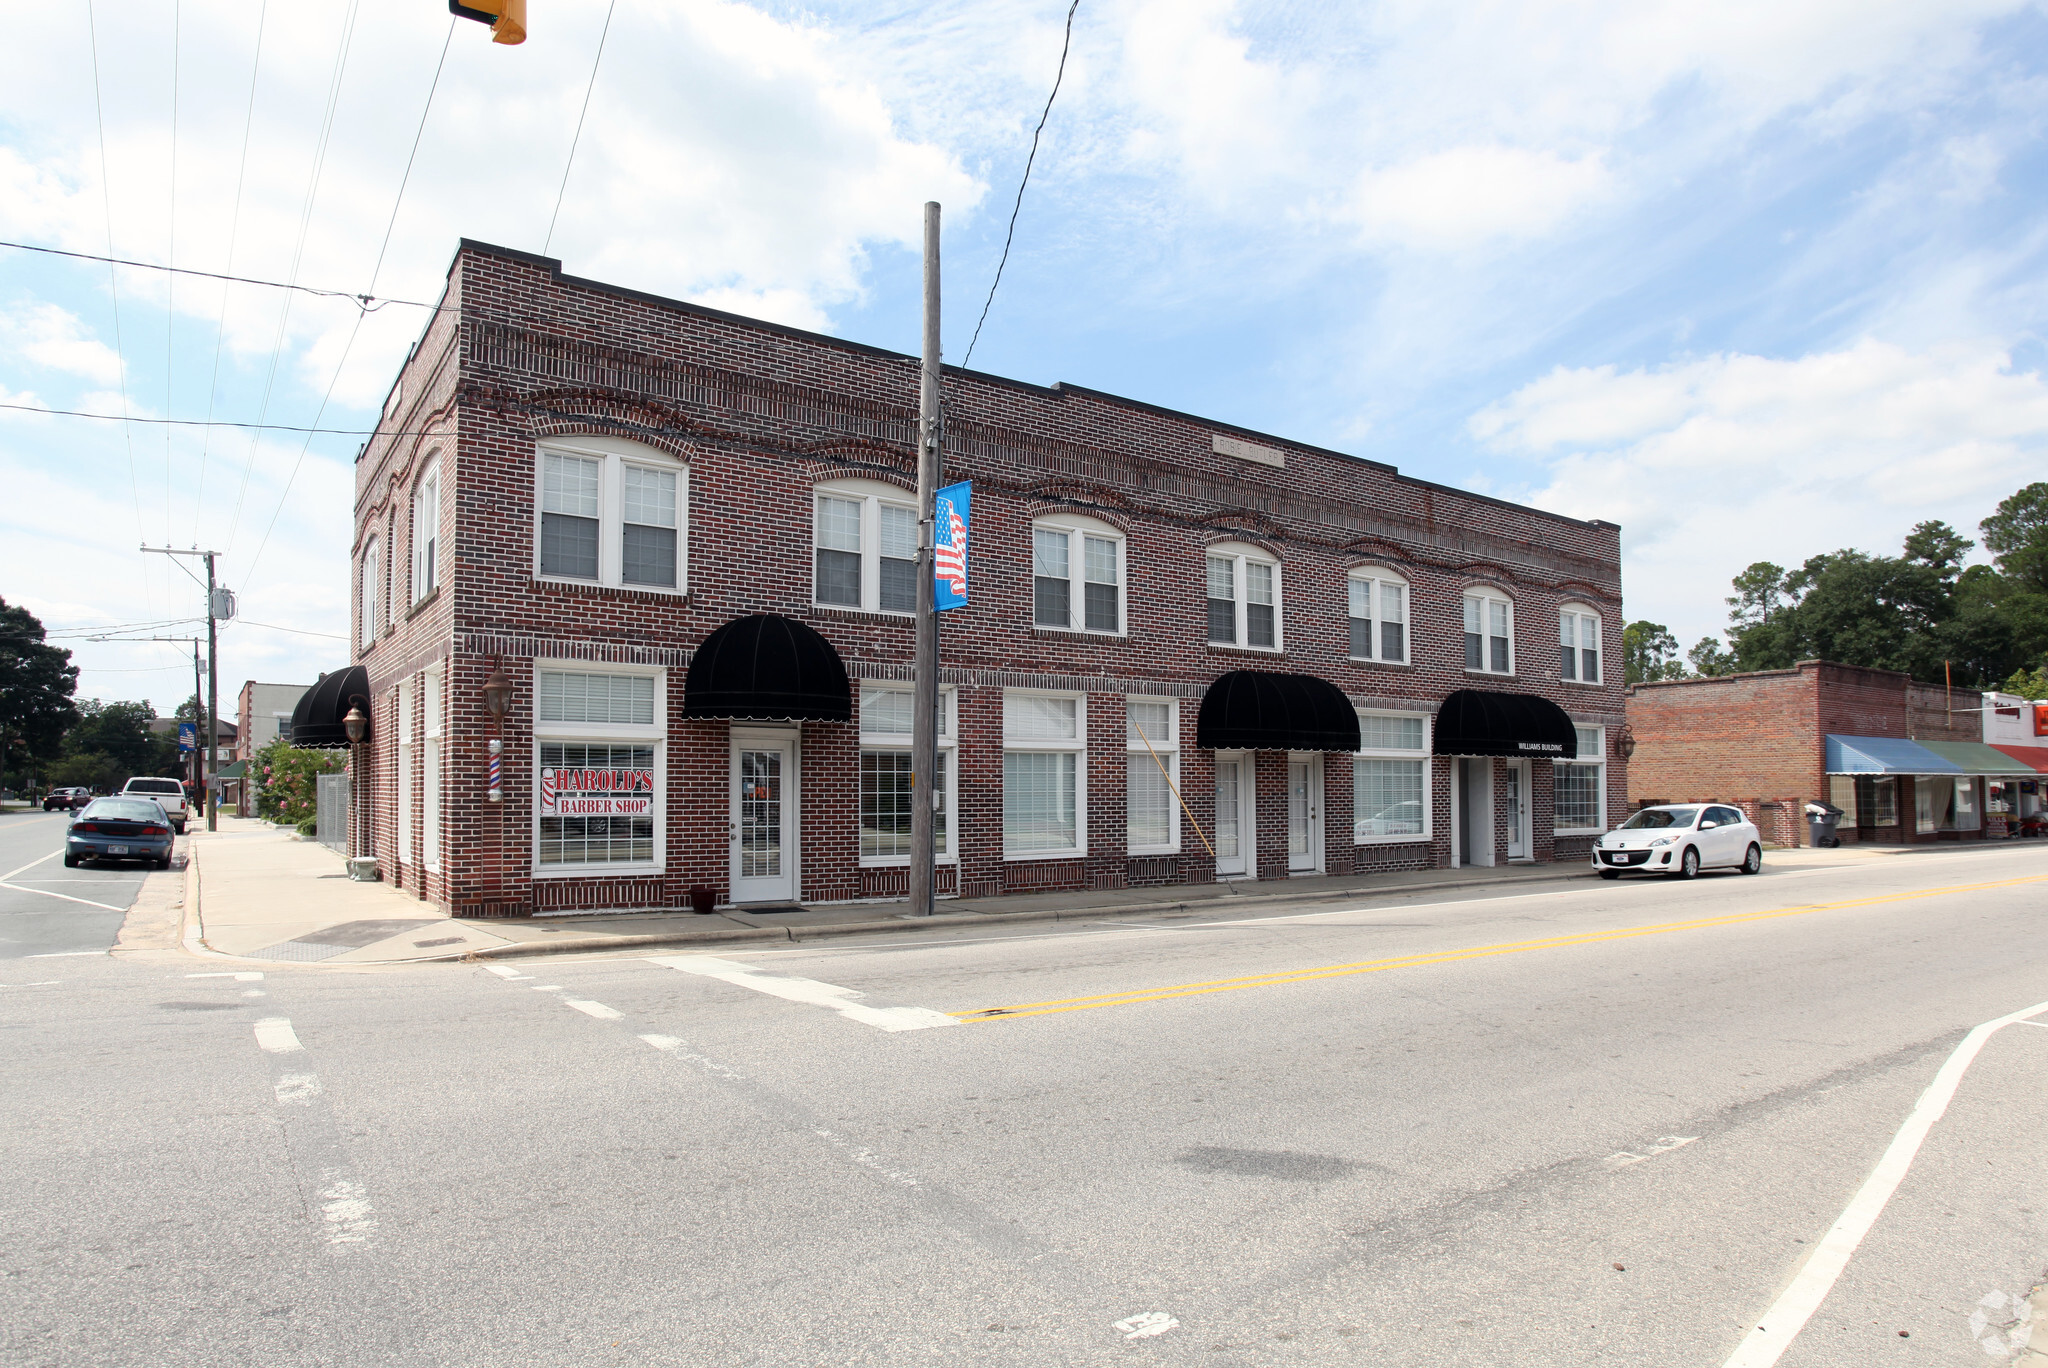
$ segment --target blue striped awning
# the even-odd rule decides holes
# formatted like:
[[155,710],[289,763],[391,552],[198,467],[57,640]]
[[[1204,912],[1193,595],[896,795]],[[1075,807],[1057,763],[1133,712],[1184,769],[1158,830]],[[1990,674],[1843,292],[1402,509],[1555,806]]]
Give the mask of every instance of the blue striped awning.
[[1831,774],[1954,775],[1969,773],[1965,769],[1914,741],[1897,738],[1865,737],[1829,734],[1825,741],[1827,772]]

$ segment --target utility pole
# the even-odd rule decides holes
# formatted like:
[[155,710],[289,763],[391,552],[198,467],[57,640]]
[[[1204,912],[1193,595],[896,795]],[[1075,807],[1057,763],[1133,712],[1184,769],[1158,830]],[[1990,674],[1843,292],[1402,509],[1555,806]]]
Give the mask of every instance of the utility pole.
[[207,667],[208,681],[202,732],[203,742],[197,780],[199,799],[205,806],[208,832],[217,831],[217,805],[211,801],[207,788],[208,772],[217,743],[218,674],[217,663],[217,629],[223,597],[217,586],[215,568],[218,552],[166,547],[156,548],[144,545],[140,550],[150,553],[203,558],[206,564],[207,624]]
[[913,745],[912,842],[909,889],[911,915],[932,915],[935,903],[935,826],[940,793],[937,785],[939,682],[938,618],[935,608],[935,494],[941,481],[940,204],[928,201],[924,207],[923,327],[919,399],[918,448],[919,571],[914,660],[915,690]]

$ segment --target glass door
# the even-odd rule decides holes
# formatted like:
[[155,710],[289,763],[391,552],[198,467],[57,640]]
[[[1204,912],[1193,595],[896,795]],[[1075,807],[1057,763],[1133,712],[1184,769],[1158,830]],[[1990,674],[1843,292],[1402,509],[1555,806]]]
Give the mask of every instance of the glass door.
[[1289,869],[1290,873],[1313,872],[1319,868],[1320,839],[1319,762],[1315,757],[1295,757],[1290,759],[1288,769],[1288,829]]
[[737,904],[796,900],[794,833],[795,739],[745,738],[735,733],[732,760],[732,901]]
[[1253,826],[1249,810],[1247,778],[1248,760],[1242,755],[1219,755],[1216,760],[1216,802],[1215,827],[1216,869],[1219,877],[1243,876],[1250,872],[1249,851],[1253,841]]
[[1505,765],[1505,807],[1507,827],[1507,859],[1514,860],[1528,858],[1529,841],[1526,833],[1527,821],[1527,762],[1513,761]]

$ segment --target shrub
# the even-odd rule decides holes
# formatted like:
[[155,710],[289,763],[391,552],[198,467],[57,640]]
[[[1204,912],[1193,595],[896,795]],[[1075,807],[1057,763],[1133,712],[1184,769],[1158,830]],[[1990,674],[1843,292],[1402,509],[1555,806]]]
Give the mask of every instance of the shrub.
[[293,749],[287,741],[279,740],[259,751],[253,762],[252,777],[260,783],[256,803],[256,815],[272,821],[304,828],[310,827],[317,815],[317,777],[344,771],[346,767],[346,753],[337,751]]
[[317,838],[318,830],[317,816],[299,821],[296,828],[300,836],[309,839]]

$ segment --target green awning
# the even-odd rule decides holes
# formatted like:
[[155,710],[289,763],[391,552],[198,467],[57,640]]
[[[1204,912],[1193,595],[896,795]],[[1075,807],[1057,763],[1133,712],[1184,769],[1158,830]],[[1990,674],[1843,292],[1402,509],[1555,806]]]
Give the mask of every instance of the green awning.
[[1954,764],[1965,774],[1981,776],[2016,776],[2033,777],[2035,772],[2031,767],[1989,745],[1976,742],[1942,742],[1922,740],[1916,743]]
[[246,776],[247,761],[237,761],[216,771],[213,777],[219,779],[239,779]]

